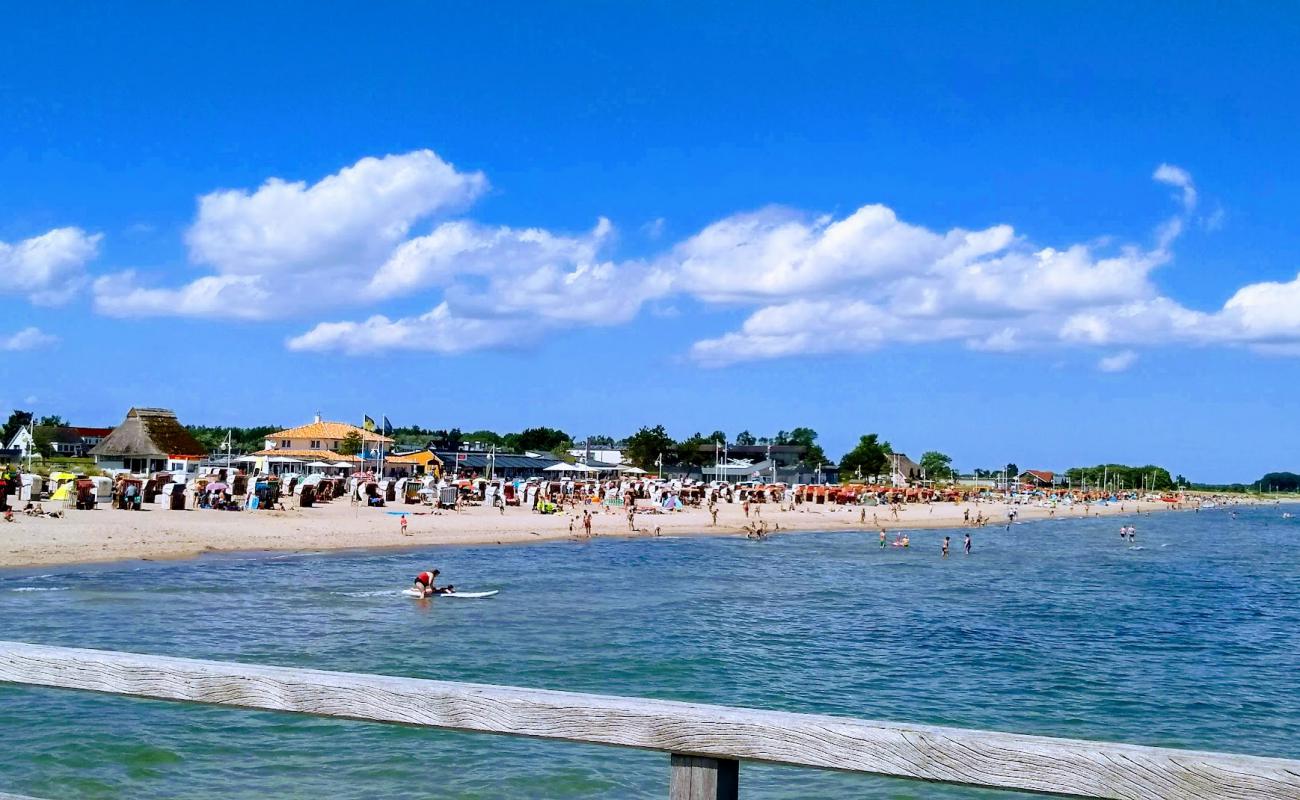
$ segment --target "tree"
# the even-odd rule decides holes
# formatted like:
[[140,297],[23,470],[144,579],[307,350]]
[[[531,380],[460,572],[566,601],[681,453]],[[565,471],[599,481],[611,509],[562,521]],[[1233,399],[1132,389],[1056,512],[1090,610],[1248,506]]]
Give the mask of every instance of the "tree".
[[1272,472],[1263,476],[1257,483],[1263,491],[1293,492],[1300,491],[1300,475],[1289,472]]
[[821,447],[816,442],[818,434],[815,430],[805,427],[797,427],[788,433],[785,438],[787,444],[806,448],[801,460],[805,465],[814,466],[823,464],[829,461]]
[[346,456],[354,456],[361,452],[363,445],[363,440],[361,435],[356,431],[349,431],[340,441],[338,448],[338,454]]
[[697,433],[675,444],[675,462],[700,466],[712,463],[714,458],[713,450],[715,442]]
[[36,451],[41,456],[45,458],[50,458],[54,453],[52,445],[55,428],[51,426],[38,425],[33,428],[33,440]]
[[46,426],[52,428],[63,427],[67,425],[66,421],[59,415],[48,415],[42,417],[37,423],[38,426]]
[[32,412],[18,410],[14,410],[9,417],[3,428],[0,428],[0,447],[5,447],[19,431],[19,429],[27,426],[32,422],[33,416]]
[[463,439],[466,442],[474,442],[499,448],[503,447],[505,442],[504,437],[492,431],[484,429],[464,434]]
[[638,467],[649,470],[655,469],[657,461],[662,454],[664,465],[672,463],[676,443],[667,434],[663,425],[658,425],[653,428],[642,427],[626,441],[625,457]]
[[736,435],[735,444],[739,446],[751,446],[756,444],[756,438],[748,430],[744,430]]
[[511,450],[522,451],[554,452],[568,448],[572,444],[571,437],[561,430],[547,427],[527,428],[517,434],[508,434],[505,438]]
[[1008,463],[1005,467],[1005,473],[1008,481],[1014,480],[1019,476],[1020,472],[1018,466],[1014,463]]
[[886,472],[889,464],[889,443],[880,443],[878,434],[872,433],[861,437],[856,447],[841,458],[839,466],[841,476],[857,475],[865,479],[872,479]]
[[919,462],[927,478],[931,480],[943,480],[952,477],[951,457],[938,451],[928,451],[923,453]]
[[595,448],[611,448],[615,447],[616,443],[615,439],[611,436],[605,435],[588,435],[583,443]]
[[722,430],[716,430],[709,435],[708,440],[710,443],[715,442],[721,445],[725,445],[728,441],[727,435]]

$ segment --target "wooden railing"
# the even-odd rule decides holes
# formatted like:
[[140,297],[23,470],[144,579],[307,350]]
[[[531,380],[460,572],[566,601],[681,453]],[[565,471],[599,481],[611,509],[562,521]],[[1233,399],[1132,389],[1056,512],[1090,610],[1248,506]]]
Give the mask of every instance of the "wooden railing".
[[906,779],[1065,796],[1133,800],[1284,798],[1300,799],[1300,761],[1077,740],[644,699],[210,661],[0,642],[0,682],[464,731],[492,733],[654,750],[670,754],[670,799],[675,800],[736,800],[741,760],[865,773]]

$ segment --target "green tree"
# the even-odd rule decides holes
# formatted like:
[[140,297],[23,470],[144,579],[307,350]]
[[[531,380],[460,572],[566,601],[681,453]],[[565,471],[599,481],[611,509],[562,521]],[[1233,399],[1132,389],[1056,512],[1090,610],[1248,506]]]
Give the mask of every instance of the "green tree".
[[1014,463],[1008,463],[1005,467],[1005,471],[1008,482],[1014,480],[1019,476],[1020,472],[1018,466]]
[[8,444],[21,428],[25,427],[31,423],[33,418],[32,412],[18,410],[14,410],[2,428],[0,428],[0,447],[6,447]]
[[672,464],[676,443],[666,432],[664,426],[658,425],[652,428],[642,427],[626,441],[625,457],[638,467],[649,470],[654,470],[658,459],[662,455],[665,466]]
[[59,415],[48,415],[42,417],[37,423],[38,426],[45,426],[54,428],[67,426],[67,422]]
[[713,453],[715,441],[705,437],[698,432],[677,443],[675,447],[676,454],[675,459],[676,463],[688,464],[696,466],[702,466],[713,463],[714,457]]
[[341,439],[338,448],[339,455],[350,456],[354,456],[361,452],[363,445],[363,440],[361,435],[356,431],[350,431]]
[[952,477],[951,457],[938,451],[928,451],[923,453],[919,462],[927,478],[931,480],[944,480]]
[[[1300,490],[1300,475],[1289,472],[1272,472],[1263,476],[1258,483],[1263,491],[1295,492]],[[1179,480],[1183,480],[1181,475]]]
[[786,435],[786,444],[805,447],[805,451],[801,460],[803,464],[814,467],[820,464],[830,463],[820,445],[816,441],[818,435],[815,430],[805,427],[796,427]]
[[727,435],[722,430],[716,430],[708,436],[709,443],[716,442],[721,445],[725,445],[728,441]]
[[492,431],[484,429],[464,434],[463,439],[467,442],[473,442],[500,448],[504,446],[505,440],[503,436]]
[[33,438],[36,451],[44,458],[50,458],[54,453],[52,445],[53,436],[56,429],[52,426],[37,425],[33,430]]
[[856,447],[841,458],[839,467],[842,478],[857,477],[872,479],[885,473],[888,467],[890,449],[888,443],[880,443],[878,434],[872,433],[861,437]]
[[517,434],[508,434],[504,437],[508,447],[513,450],[522,451],[555,452],[568,448],[572,443],[571,437],[561,430],[547,427],[527,428]]
[[747,430],[744,430],[736,435],[735,444],[739,446],[753,446],[756,442],[756,437]]

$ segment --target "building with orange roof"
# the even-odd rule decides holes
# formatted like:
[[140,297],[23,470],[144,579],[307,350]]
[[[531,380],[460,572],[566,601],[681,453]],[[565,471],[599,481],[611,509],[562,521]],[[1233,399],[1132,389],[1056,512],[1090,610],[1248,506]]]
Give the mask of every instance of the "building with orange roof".
[[252,455],[277,456],[334,462],[341,461],[360,464],[361,459],[355,456],[339,455],[338,450],[343,441],[352,434],[359,436],[363,443],[363,451],[380,450],[390,450],[394,440],[377,432],[346,423],[323,420],[318,413],[311,423],[269,434],[265,440],[265,448]]

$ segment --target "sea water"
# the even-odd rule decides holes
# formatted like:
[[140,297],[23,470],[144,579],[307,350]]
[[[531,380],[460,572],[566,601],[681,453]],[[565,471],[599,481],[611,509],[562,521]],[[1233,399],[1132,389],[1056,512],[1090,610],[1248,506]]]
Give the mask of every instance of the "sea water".
[[[778,536],[760,543],[737,537],[620,540],[357,553],[209,557],[191,561],[0,572],[0,638],[27,642],[680,700],[1300,758],[1300,524],[1275,507],[1102,519],[1069,519],[973,530],[973,554],[962,554],[962,530],[913,532],[911,548],[880,548],[874,531]],[[667,757],[663,754],[24,688],[0,687],[0,790],[48,798],[426,798],[656,798],[666,795]],[[740,783],[745,797],[1006,797],[1011,795],[812,770],[744,764]],[[416,573],[432,566],[464,590],[501,590],[491,599],[417,601],[399,595]],[[1139,550],[1121,541],[1118,527],[1136,524]],[[940,558],[942,536],[952,536],[951,557]]]

